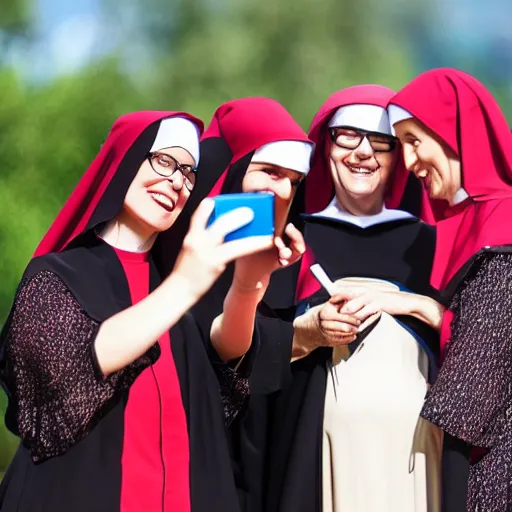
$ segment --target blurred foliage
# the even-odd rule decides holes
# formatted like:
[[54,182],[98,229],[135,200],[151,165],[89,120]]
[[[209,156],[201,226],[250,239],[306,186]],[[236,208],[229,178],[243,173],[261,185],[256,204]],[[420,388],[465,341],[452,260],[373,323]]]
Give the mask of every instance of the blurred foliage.
[[[385,4],[376,0],[339,0],[279,2],[275,0],[178,0],[170,5],[167,0],[133,0],[128,3],[103,0],[103,16],[109,34],[117,43],[110,55],[71,75],[55,77],[50,81],[36,85],[25,82],[11,69],[0,67],[0,242],[3,251],[0,261],[0,322],[6,318],[19,279],[34,249],[79,178],[97,152],[115,118],[125,112],[142,109],[188,110],[208,122],[216,107],[225,100],[251,95],[270,96],[282,102],[306,129],[320,104],[334,91],[358,83],[379,83],[398,89],[418,71],[410,45],[396,35],[399,27]],[[0,32],[6,37],[16,37],[28,30],[30,16],[28,0],[0,0]],[[0,423],[0,473],[6,468],[16,442]],[[424,9],[411,7],[409,18],[421,22],[425,17]],[[0,393],[0,413],[5,406],[5,399]],[[499,90],[500,98],[506,99],[505,91]]]
[[4,31],[9,37],[17,36],[26,34],[29,27],[30,6],[29,0],[0,0],[0,10],[1,14],[0,21],[0,31]]

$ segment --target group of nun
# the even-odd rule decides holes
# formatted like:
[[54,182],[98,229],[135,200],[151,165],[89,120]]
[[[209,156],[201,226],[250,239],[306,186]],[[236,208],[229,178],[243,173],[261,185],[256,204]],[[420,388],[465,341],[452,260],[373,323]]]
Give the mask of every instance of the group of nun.
[[[421,73],[397,93],[381,85],[356,85],[333,93],[317,111],[307,134],[280,103],[262,96],[228,101],[216,110],[208,127],[187,112],[148,111],[129,113],[116,120],[100,150],[40,242],[21,279],[0,338],[0,381],[8,399],[5,425],[21,442],[0,485],[0,512],[512,512],[512,135],[498,103],[480,82],[462,71],[444,68]],[[249,192],[274,194],[274,235],[230,239],[227,235],[254,220],[253,210],[242,206],[210,222],[216,195]]]

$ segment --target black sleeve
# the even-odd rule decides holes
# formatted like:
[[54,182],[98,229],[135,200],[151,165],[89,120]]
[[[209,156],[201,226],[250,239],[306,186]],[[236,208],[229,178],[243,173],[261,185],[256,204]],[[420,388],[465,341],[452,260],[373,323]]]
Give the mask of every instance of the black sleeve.
[[294,330],[293,325],[293,316],[285,319],[276,312],[271,316],[265,309],[261,307],[256,319],[260,339],[258,355],[255,359],[250,378],[251,392],[263,395],[267,395],[280,390],[291,381],[291,356]]
[[18,434],[31,451],[34,460],[41,460],[61,454],[88,434],[101,417],[109,403],[122,391],[128,388],[140,372],[156,358],[146,355],[121,371],[104,378],[97,363],[93,344],[101,324],[90,318],[57,275],[50,271],[41,271],[21,282],[9,320],[5,342],[5,353],[2,376],[15,411]]
[[442,512],[466,511],[468,493],[468,485],[470,466],[470,455],[471,447],[465,442],[446,433],[443,440],[442,465],[442,473],[443,477],[442,488]]
[[250,393],[249,380],[259,348],[260,338],[257,323],[255,326],[251,346],[244,356],[235,360],[226,362],[220,358],[211,341],[210,332],[212,323],[215,317],[222,312],[215,301],[203,301],[199,306],[194,308],[192,312],[188,317],[193,324],[201,340],[211,365],[214,370],[219,383],[226,426],[230,426],[247,405]]

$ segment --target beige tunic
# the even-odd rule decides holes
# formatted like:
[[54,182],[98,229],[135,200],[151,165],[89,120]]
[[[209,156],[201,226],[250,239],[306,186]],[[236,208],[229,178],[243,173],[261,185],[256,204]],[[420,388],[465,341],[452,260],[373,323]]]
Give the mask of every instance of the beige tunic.
[[329,372],[326,392],[323,441],[323,512],[436,512],[440,510],[440,493],[439,482],[442,434],[439,429],[419,416],[427,389],[428,363],[427,355],[412,335],[388,314],[383,313],[379,322],[347,361],[335,356],[332,368]]

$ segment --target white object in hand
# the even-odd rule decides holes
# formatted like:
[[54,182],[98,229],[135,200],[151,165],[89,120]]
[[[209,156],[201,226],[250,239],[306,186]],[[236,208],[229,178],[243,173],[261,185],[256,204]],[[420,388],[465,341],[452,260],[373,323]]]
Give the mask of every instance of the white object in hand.
[[[317,263],[310,267],[311,272],[331,297],[337,293],[337,285],[329,277],[321,265]],[[362,332],[367,327],[376,321],[381,315],[380,311],[365,319],[358,328],[358,332]],[[378,283],[381,287],[383,283],[386,288],[389,283],[389,287],[393,290],[398,288],[396,285],[379,280],[368,280],[368,282]],[[352,284],[353,279],[349,278],[345,278],[346,282]],[[362,279],[361,282],[357,282],[358,286],[362,284],[366,281]]]
[[311,266],[310,270],[318,281],[329,294],[331,297],[336,293],[336,286],[334,282],[328,276],[323,268],[320,264],[316,263]]

